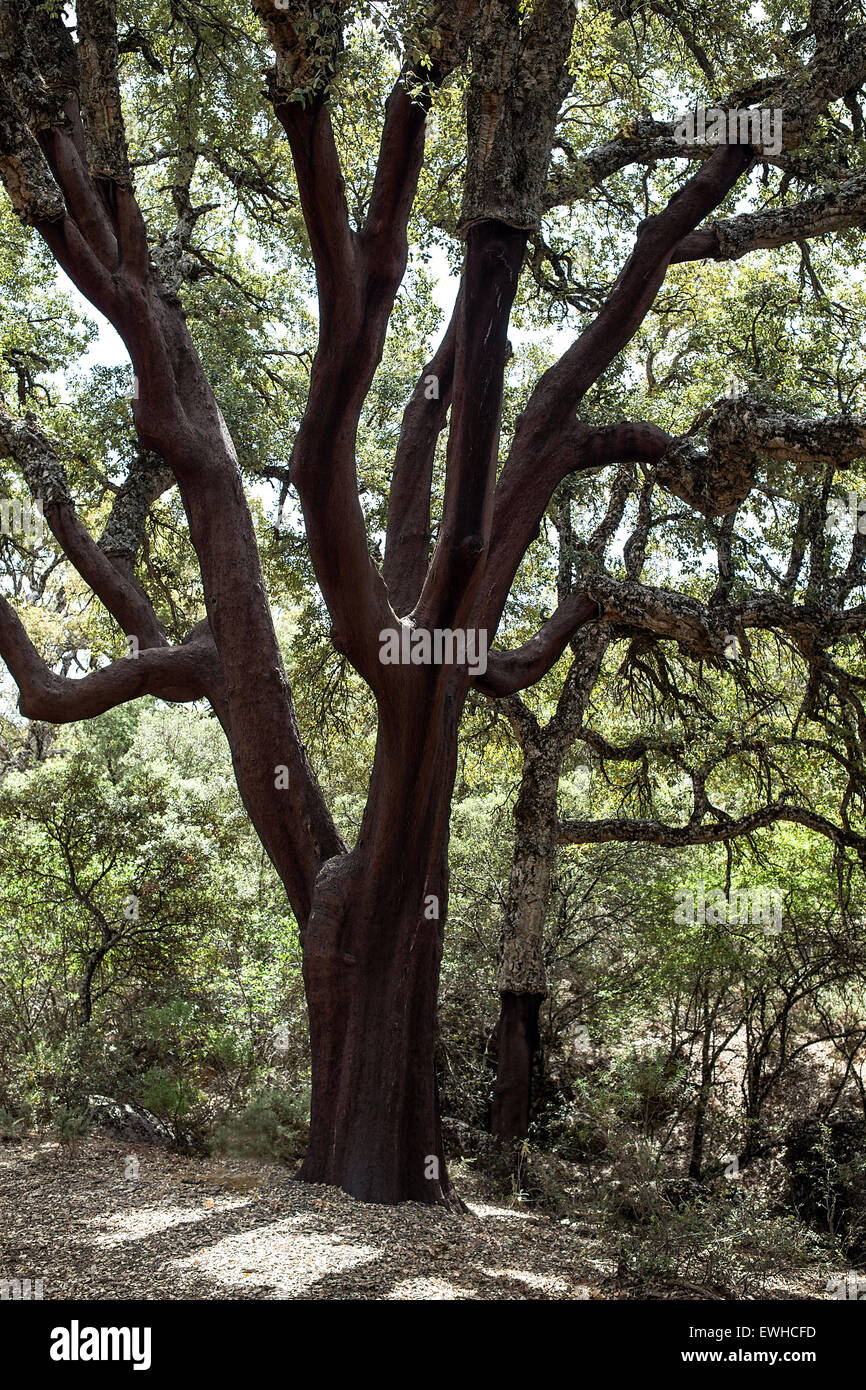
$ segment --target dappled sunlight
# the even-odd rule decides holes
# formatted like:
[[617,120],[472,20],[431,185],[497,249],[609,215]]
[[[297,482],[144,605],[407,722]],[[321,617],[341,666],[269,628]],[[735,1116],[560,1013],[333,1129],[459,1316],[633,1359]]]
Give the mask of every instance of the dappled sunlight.
[[392,1290],[388,1297],[393,1300],[402,1300],[445,1301],[468,1298],[467,1292],[443,1279],[424,1277],[400,1281]]
[[178,1206],[161,1207],[143,1206],[133,1206],[108,1217],[94,1216],[89,1224],[97,1231],[90,1238],[94,1244],[102,1246],[122,1245],[129,1241],[147,1237],[177,1225],[201,1221],[220,1211],[240,1208],[249,1204],[249,1199],[237,1198],[206,1202],[200,1209]]
[[[130,1151],[115,1142],[96,1137],[83,1141],[74,1156],[58,1156],[51,1146],[27,1141],[0,1154],[3,1248],[10,1258],[0,1257],[0,1275],[15,1275],[13,1260],[44,1281],[45,1298],[96,1299],[486,1301],[617,1299],[634,1295],[617,1281],[615,1265],[596,1228],[551,1218],[537,1211],[480,1201],[469,1186],[466,1215],[415,1203],[392,1205],[361,1203],[338,1189],[298,1182],[285,1166],[184,1158],[158,1150],[139,1151],[140,1171],[134,1184],[122,1179]],[[771,1297],[823,1296],[823,1276],[794,1283],[782,1276]]]
[[523,1283],[532,1289],[541,1290],[548,1294],[558,1294],[575,1296],[564,1279],[560,1278],[552,1278],[525,1270],[488,1268],[483,1269],[484,1274],[492,1278],[505,1278]]
[[[373,1246],[344,1243],[338,1236],[326,1233],[311,1235],[297,1233],[297,1218],[289,1218],[223,1238],[215,1244],[172,1262],[172,1267],[183,1273],[190,1272],[211,1277],[228,1288],[249,1283],[267,1288],[269,1296],[277,1298],[295,1296],[314,1285],[320,1277],[346,1270],[374,1258],[378,1252]],[[299,1279],[298,1268],[303,1267],[303,1274]]]

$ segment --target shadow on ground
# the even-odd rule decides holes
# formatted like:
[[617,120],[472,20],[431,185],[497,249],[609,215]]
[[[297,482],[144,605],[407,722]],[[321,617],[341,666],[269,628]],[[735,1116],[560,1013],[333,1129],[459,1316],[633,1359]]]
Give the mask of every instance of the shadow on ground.
[[370,1206],[333,1189],[300,1184],[283,1169],[185,1158],[153,1149],[133,1149],[99,1138],[86,1140],[75,1155],[63,1155],[54,1145],[23,1142],[0,1151],[0,1278],[42,1278],[45,1299],[298,1299],[302,1300],[477,1299],[485,1300],[580,1299],[596,1296],[607,1269],[585,1244],[555,1221],[506,1208],[475,1204],[467,1217],[408,1203],[397,1207]]

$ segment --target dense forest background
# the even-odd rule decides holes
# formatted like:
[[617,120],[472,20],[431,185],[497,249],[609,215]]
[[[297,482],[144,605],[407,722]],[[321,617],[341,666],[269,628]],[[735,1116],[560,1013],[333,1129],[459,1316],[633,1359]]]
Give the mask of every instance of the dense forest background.
[[[499,701],[473,689],[464,713],[449,846],[450,883],[436,1059],[446,1144],[460,1187],[573,1221],[599,1220],[628,1277],[756,1294],[779,1269],[861,1267],[866,1259],[866,942],[864,791],[863,449],[835,459],[784,444],[766,429],[749,495],[724,517],[687,506],[648,465],[616,463],[564,479],[518,572],[497,645],[526,643],[581,579],[601,608],[535,686]],[[20,716],[12,683],[4,680],[0,718],[0,1138],[49,1135],[70,1151],[114,1105],[147,1112],[158,1142],[294,1165],[303,1157],[309,1116],[310,1061],[297,920],[237,792],[227,741],[204,699],[177,706],[149,697],[65,728]],[[331,624],[313,574],[288,468],[315,349],[314,273],[283,132],[258,93],[266,36],[246,5],[121,4],[123,95],[131,164],[161,269],[179,296],[240,458],[302,736],[341,834],[352,845],[361,823],[377,737],[373,695],[330,641]],[[616,162],[590,178],[580,158],[605,141],[645,139],[648,113],[669,121],[687,89],[747,94],[761,65],[796,73],[810,57],[809,7],[771,3],[746,15],[738,8],[582,5],[571,64],[577,76],[555,144],[546,222],[530,240],[510,332],[503,429],[512,429],[536,379],[601,302],[632,241],[635,219],[663,203],[675,184],[671,161]],[[730,260],[674,264],[643,327],[581,402],[582,420],[649,420],[676,435],[755,409],[769,420],[836,417],[857,427],[866,407],[862,230],[851,225]],[[27,419],[61,461],[93,534],[105,534],[135,443],[133,373],[111,335],[5,200],[0,211],[0,496],[30,504],[12,450],[11,419]],[[438,94],[411,232],[410,263],[361,423],[357,470],[372,556],[381,559],[397,408],[411,396],[443,329],[462,255],[458,224],[461,76]],[[130,655],[126,637],[33,516],[0,535],[2,588],[54,670],[74,676]],[[393,31],[376,6],[358,6],[332,106],[352,214],[368,199],[379,115],[394,74]],[[177,643],[204,615],[186,516],[167,478],[149,507],[138,564],[166,630]],[[527,1134],[495,1134],[503,963],[518,937],[539,1011]],[[856,90],[813,133],[796,169],[756,163],[748,187],[771,198],[827,167],[853,177],[863,163],[863,118]],[[441,503],[445,448],[438,448],[432,491]],[[790,613],[817,612],[807,640]]]

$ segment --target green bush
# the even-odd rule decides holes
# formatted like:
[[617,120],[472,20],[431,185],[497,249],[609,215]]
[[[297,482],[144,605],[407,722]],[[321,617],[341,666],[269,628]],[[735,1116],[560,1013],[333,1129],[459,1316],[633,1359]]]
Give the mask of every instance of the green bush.
[[235,1156],[290,1163],[298,1159],[304,1152],[309,1134],[309,1092],[305,1089],[298,1091],[267,1089],[253,1095],[242,1111],[232,1116],[216,1130],[212,1143],[213,1151]]
[[810,1267],[830,1268],[839,1254],[794,1217],[777,1215],[763,1194],[729,1184],[709,1200],[690,1202],[677,1211],[654,1194],[655,1210],[645,1225],[632,1225],[619,1246],[619,1276],[646,1287],[664,1282],[695,1287],[708,1296],[740,1299],[765,1295],[773,1278],[781,1270]]
[[796,1121],[789,1127],[785,1160],[788,1171],[788,1200],[796,1213],[818,1231],[837,1237],[853,1263],[861,1263],[866,1257],[866,1122],[861,1115],[847,1113],[828,1116],[811,1115]]
[[81,1139],[86,1136],[90,1128],[90,1123],[87,1116],[83,1111],[69,1108],[61,1103],[52,1108],[50,1125],[51,1129],[61,1146],[71,1153],[75,1152]]

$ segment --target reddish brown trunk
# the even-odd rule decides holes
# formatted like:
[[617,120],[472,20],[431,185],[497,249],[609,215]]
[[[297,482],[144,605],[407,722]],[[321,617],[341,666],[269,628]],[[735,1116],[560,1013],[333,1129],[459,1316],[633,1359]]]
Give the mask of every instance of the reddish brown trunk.
[[442,1143],[434,1058],[437,995],[447,893],[448,812],[456,762],[457,700],[441,697],[446,677],[441,673],[439,696],[425,697],[420,687],[436,678],[416,668],[406,673],[412,687],[401,718],[383,713],[369,800],[357,846],[351,854],[328,861],[318,876],[311,915],[302,936],[312,1055],[313,1089],[310,1143],[300,1176],[303,1180],[336,1184],[359,1199],[389,1203],[408,1200],[459,1207],[447,1173]]
[[501,1002],[497,1038],[498,1062],[491,1117],[491,1132],[501,1139],[508,1141],[525,1137],[529,1128],[533,1066],[539,1042],[539,1013],[545,994],[503,992],[500,997]]
[[336,1184],[359,1199],[389,1203],[404,1200],[450,1204],[453,1200],[442,1147],[433,1056],[441,941],[438,923],[419,921],[420,912],[397,900],[392,887],[383,883],[378,905],[371,911],[349,905],[347,917],[337,925],[320,900],[305,936],[304,961],[313,1061],[313,1102],[310,1144],[300,1175],[303,1180]]

